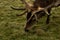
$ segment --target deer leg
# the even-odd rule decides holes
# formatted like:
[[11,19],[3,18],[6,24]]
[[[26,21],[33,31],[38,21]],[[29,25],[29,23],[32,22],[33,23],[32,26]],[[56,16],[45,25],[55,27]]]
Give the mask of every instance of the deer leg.
[[[50,15],[47,15],[46,25],[47,24],[49,24],[50,19]],[[48,13],[50,14],[51,10],[52,9],[48,9]]]

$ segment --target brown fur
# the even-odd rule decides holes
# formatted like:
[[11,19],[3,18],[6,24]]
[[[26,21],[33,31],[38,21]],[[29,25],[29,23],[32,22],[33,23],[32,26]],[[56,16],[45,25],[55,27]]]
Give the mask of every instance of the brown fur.
[[[38,8],[38,7],[44,8],[50,5],[50,4],[53,4],[52,7],[55,6],[55,3],[57,0],[35,0],[34,4],[33,4],[34,5],[33,8]],[[33,24],[35,24],[36,21],[36,19],[34,19],[35,17],[34,16],[31,18],[29,22],[26,23],[25,31],[29,31],[29,29]],[[45,16],[46,13],[43,11],[43,13],[41,11],[36,13],[37,17],[40,19],[41,17]],[[48,24],[50,19],[50,15],[47,15],[47,20],[46,20],[46,24]],[[27,13],[27,21],[30,17],[31,16],[31,13]],[[47,9],[47,11],[50,14],[51,11],[51,7]],[[58,7],[60,4],[57,5]],[[54,3],[54,4],[53,3]],[[30,15],[29,14],[30,14]]]

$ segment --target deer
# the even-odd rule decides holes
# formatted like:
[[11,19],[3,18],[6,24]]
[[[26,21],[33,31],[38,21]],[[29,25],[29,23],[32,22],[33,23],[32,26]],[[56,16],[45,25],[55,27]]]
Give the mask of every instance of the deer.
[[37,21],[38,21],[38,19],[46,15],[47,14],[46,24],[49,24],[51,13],[50,15],[51,10],[53,7],[57,7],[60,6],[60,0],[36,0],[32,3],[34,4],[31,4],[27,2],[25,1],[27,0],[21,0],[25,5],[26,8],[22,8],[18,9],[11,7],[12,9],[19,10],[25,10],[25,12],[19,16],[26,14],[24,13],[27,13],[27,17],[26,15],[27,21],[25,27],[25,31],[28,32],[30,27]]

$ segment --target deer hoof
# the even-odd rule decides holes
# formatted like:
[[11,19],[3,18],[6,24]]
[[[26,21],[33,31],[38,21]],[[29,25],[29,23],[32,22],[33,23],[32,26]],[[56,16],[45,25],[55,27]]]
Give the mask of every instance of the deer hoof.
[[29,30],[25,28],[25,32],[29,32]]

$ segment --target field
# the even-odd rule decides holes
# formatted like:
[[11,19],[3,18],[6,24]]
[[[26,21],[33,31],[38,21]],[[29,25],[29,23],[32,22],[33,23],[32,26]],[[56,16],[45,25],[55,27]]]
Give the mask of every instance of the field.
[[47,26],[45,22],[46,20],[46,16],[45,16],[42,18],[41,18],[39,22],[34,25],[33,29],[31,29],[31,32],[27,33],[24,31],[25,26],[24,28],[24,26],[26,22],[26,15],[21,16],[17,16],[17,14],[20,14],[24,11],[19,10],[15,10],[11,9],[11,6],[16,7],[22,7],[23,6],[20,1],[21,0],[0,0],[0,40],[60,40],[60,7],[54,8],[52,8],[51,14],[52,14],[50,18],[50,22]]

